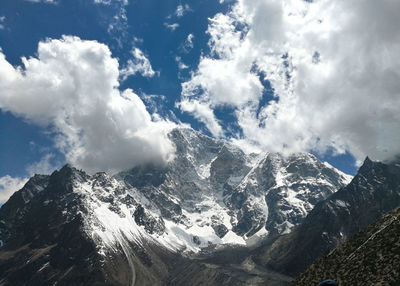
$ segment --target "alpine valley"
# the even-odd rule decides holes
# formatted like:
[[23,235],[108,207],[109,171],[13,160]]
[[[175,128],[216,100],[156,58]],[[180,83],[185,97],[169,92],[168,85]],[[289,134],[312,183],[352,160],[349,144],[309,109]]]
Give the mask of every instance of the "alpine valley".
[[68,165],[50,175],[35,175],[1,207],[0,212],[0,285],[240,285],[286,285],[319,257],[327,254],[340,244],[367,227],[385,213],[400,205],[400,164],[373,162],[367,158],[354,179],[310,154],[303,153],[286,156],[277,153],[247,154],[235,145],[208,137],[188,128],[176,128],[168,134],[176,149],[175,158],[163,165],[141,165],[114,175],[99,173],[92,175]]

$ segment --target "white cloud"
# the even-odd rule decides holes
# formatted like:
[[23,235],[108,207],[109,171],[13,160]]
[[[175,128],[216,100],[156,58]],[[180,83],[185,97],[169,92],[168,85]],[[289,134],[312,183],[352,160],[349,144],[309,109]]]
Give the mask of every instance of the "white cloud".
[[58,2],[55,0],[24,0],[26,1],[36,3],[43,3],[54,4]]
[[5,22],[6,18],[5,16],[0,16],[0,30],[6,29],[5,28],[5,27],[3,23]]
[[111,4],[111,0],[94,0],[94,3],[97,4],[109,5]]
[[174,151],[174,146],[167,138],[167,134],[174,124],[148,112],[142,100],[131,89],[119,90],[119,72],[117,59],[113,58],[107,46],[94,41],[86,41],[70,36],[63,36],[60,40],[50,39],[39,43],[37,58],[22,58],[24,67],[13,67],[5,58],[4,54],[0,52],[0,108],[39,124],[51,127],[56,134],[56,146],[63,152],[70,163],[89,171],[107,170],[114,171],[132,167],[137,164],[149,162],[164,162],[170,159]]
[[194,38],[194,35],[193,34],[189,34],[187,37],[186,42],[186,46],[189,48],[193,48],[194,46],[193,42]]
[[[392,0],[377,1],[334,1],[322,0],[311,2],[292,0],[239,0],[228,14],[217,14],[210,20],[209,29],[211,54],[202,57],[197,70],[189,81],[182,84],[182,109],[192,113],[215,130],[216,120],[212,110],[221,106],[228,105],[235,108],[237,121],[242,130],[244,139],[270,151],[290,152],[313,150],[324,152],[330,147],[339,153],[348,150],[359,159],[366,155],[383,160],[400,153],[400,84],[400,36],[397,30],[400,20],[395,11],[400,11],[400,2]],[[258,109],[263,96],[262,80],[268,80],[274,91],[274,100]],[[208,112],[199,113],[196,109],[185,108],[187,102],[198,103],[209,108]]]
[[132,59],[129,59],[126,66],[120,72],[120,74],[122,78],[122,80],[124,80],[128,77],[137,73],[139,73],[144,77],[152,77],[156,74],[152,68],[151,64],[149,60],[140,49],[136,48],[135,48],[131,51],[132,57]]
[[13,193],[21,189],[27,181],[29,179],[25,178],[21,178],[15,177],[15,178],[8,175],[1,177],[0,178],[0,204],[2,204],[6,202]]
[[[30,178],[31,177],[36,174],[48,175],[54,172],[54,170],[59,169],[61,166],[60,162],[55,161],[55,154],[49,153],[42,157],[40,161],[34,163],[27,166],[26,170]],[[21,189],[26,183],[30,179],[21,177],[12,177],[8,175],[0,177],[0,205],[6,202],[13,193]],[[29,144],[35,148],[35,143],[32,140]]]
[[182,52],[189,53],[192,48],[193,50],[194,45],[194,41],[193,43],[195,37],[194,35],[190,33],[187,37],[183,44],[181,45],[181,49],[184,51]]
[[[93,0],[94,3],[97,4],[110,5],[112,4],[112,0]],[[124,5],[126,5],[130,2],[127,0],[119,0],[115,2],[120,2]],[[51,0],[49,1],[53,1],[55,0]]]
[[188,99],[193,98],[197,95],[200,89],[202,90],[201,101],[207,100],[212,107],[227,105],[243,106],[258,100],[262,94],[262,86],[256,74],[249,72],[251,68],[251,63],[244,62],[240,60],[220,60],[209,58],[203,58],[198,66],[198,70],[192,77],[191,81],[182,84],[183,95]]
[[187,69],[190,67],[188,66],[183,62],[181,57],[177,56],[176,55],[175,60],[178,65],[178,68],[181,70]]
[[94,3],[97,4],[109,5],[111,4],[111,0],[94,0]]
[[179,27],[179,24],[177,23],[170,24],[168,23],[164,23],[164,26],[169,29],[169,30],[174,31]]
[[187,4],[183,5],[178,5],[176,9],[175,14],[178,17],[183,17],[187,12],[191,11],[191,9],[189,5]]
[[223,131],[220,125],[208,103],[195,100],[191,101],[187,100],[182,100],[177,106],[181,108],[183,111],[188,112],[193,114],[196,119],[205,124],[205,125],[214,137],[220,137],[223,135]]
[[128,0],[94,0],[94,4],[106,5],[110,12],[114,14],[114,16],[108,18],[108,26],[107,31],[110,35],[116,42],[118,46],[118,48],[123,49],[127,41],[131,38],[128,32],[128,21],[126,7],[128,4]]
[[59,163],[60,162],[53,163],[54,159],[55,159],[55,155],[51,153],[48,153],[43,156],[40,161],[36,162],[32,164],[28,165],[26,169],[29,175],[32,176],[35,174],[41,174],[46,175],[50,174],[55,170],[61,167]]

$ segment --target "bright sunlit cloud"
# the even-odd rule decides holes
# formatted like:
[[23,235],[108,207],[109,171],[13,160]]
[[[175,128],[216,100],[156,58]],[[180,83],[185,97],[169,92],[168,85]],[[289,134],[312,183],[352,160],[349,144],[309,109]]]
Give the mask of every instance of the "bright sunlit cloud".
[[[381,1],[340,1],[256,0],[238,0],[227,14],[219,13],[209,20],[208,27],[210,54],[203,56],[191,79],[182,84],[181,110],[192,114],[216,136],[225,132],[215,116],[215,109],[225,106],[233,107],[241,135],[233,140],[257,146],[265,150],[287,153],[313,150],[322,153],[332,149],[339,154],[348,150],[360,160],[367,155],[379,160],[389,159],[400,153],[400,72],[400,43],[397,29],[400,25],[400,19],[395,11],[400,11],[400,2],[391,0]],[[266,103],[262,103],[266,81],[272,86],[274,98]]]
[[[0,108],[37,124],[51,128],[55,134],[55,143],[58,149],[65,154],[67,161],[76,166],[92,172],[101,170],[114,171],[130,168],[138,164],[153,162],[162,163],[168,161],[173,155],[174,147],[168,139],[166,134],[176,125],[154,114],[148,112],[142,100],[130,89],[118,90],[120,73],[117,59],[113,58],[107,46],[96,41],[85,41],[77,37],[65,36],[60,39],[49,39],[39,43],[37,58],[22,58],[23,67],[14,67],[8,63],[3,53],[0,53]],[[136,71],[148,74],[152,72],[151,65],[138,50],[134,50],[133,55],[140,60],[129,62],[130,69],[127,73]],[[47,168],[49,158],[45,159],[38,167]]]

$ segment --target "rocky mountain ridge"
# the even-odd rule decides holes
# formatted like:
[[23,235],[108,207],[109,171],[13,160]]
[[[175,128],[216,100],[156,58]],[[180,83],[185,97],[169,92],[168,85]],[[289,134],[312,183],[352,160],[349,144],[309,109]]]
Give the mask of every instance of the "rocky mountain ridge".
[[191,273],[196,273],[199,281],[204,280],[204,275],[211,275],[208,285],[237,285],[231,284],[218,284],[222,277],[231,276],[236,278],[238,285],[246,285],[250,280],[256,283],[282,281],[282,277],[275,279],[275,274],[240,266],[241,270],[191,261],[196,253],[211,254],[225,246],[241,246],[250,247],[265,238],[289,232],[304,219],[317,203],[347,184],[350,178],[309,154],[295,154],[288,157],[273,153],[258,156],[246,154],[235,146],[203,135],[190,129],[174,129],[169,136],[176,146],[175,159],[163,166],[139,166],[112,176],[102,173],[89,175],[82,171],[67,166],[49,176],[35,176],[1,208],[0,213],[0,270],[1,276],[0,285],[25,285],[22,281],[40,281],[41,285],[52,285],[56,280],[59,285],[97,285],[164,285],[174,281],[172,285],[179,285],[179,281],[170,279],[178,276],[177,267],[171,268],[172,259],[181,267],[191,267]]
[[353,237],[325,256],[319,259],[305,271],[296,279],[290,285],[302,286],[315,285],[320,281],[327,278],[333,279],[341,285],[400,285],[400,212],[400,207],[397,208],[384,215],[377,221],[364,230]]
[[396,162],[386,163],[374,162],[367,158],[350,184],[333,194],[327,199],[317,204],[304,220],[302,224],[289,234],[279,238],[266,248],[258,259],[259,263],[291,276],[296,276],[319,257],[325,255],[339,245],[362,230],[389,211],[400,205],[400,165]]
[[154,218],[159,213],[164,221],[170,220],[195,238],[195,244],[182,238],[185,248],[196,252],[205,247],[222,244],[237,244],[244,245],[270,233],[279,234],[290,231],[293,226],[298,224],[317,203],[347,184],[351,178],[330,166],[326,165],[310,154],[296,154],[286,158],[279,154],[268,153],[261,156],[247,155],[237,147],[205,136],[190,129],[181,129],[172,131],[170,137],[177,147],[176,159],[163,167],[143,166],[118,174],[116,178],[135,188],[145,202],[145,210],[153,212]]

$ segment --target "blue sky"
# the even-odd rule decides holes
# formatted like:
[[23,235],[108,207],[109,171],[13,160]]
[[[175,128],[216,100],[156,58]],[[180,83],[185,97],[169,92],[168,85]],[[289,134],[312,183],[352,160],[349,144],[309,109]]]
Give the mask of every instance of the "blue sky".
[[[194,67],[198,63],[201,52],[206,52],[208,38],[205,32],[208,24],[208,17],[227,10],[228,4],[221,4],[216,1],[195,1],[184,3],[177,1],[132,1],[126,6],[118,1],[109,5],[95,3],[91,0],[84,1],[58,1],[54,3],[40,3],[25,1],[2,1],[0,5],[1,16],[5,16],[4,28],[0,30],[0,45],[8,61],[15,66],[21,65],[21,57],[35,56],[39,42],[49,38],[57,39],[64,35],[73,35],[88,40],[95,40],[106,44],[111,50],[113,57],[120,58],[120,65],[130,59],[130,50],[137,46],[145,52],[153,67],[160,75],[150,78],[139,75],[130,77],[120,85],[124,88],[133,87],[137,93],[164,95],[161,112],[167,114],[170,110],[183,121],[191,123],[195,128],[202,128],[191,116],[183,114],[175,108],[175,103],[179,98],[181,89],[180,82],[189,76],[189,69],[179,71],[175,58],[178,56],[189,65]],[[0,175],[27,176],[26,167],[39,161],[47,153],[54,154],[54,164],[66,162],[64,156],[53,145],[51,129],[38,126],[11,113],[2,111],[0,115],[0,144],[1,156]],[[195,44],[192,49],[186,51],[183,47],[189,33],[195,35]],[[181,18],[176,15],[177,7],[184,4],[191,5]],[[165,24],[179,23],[180,26],[172,32]],[[121,16],[121,9],[125,9],[127,19],[114,19]],[[111,24],[116,26],[113,30],[109,31]]]
[[354,174],[365,156],[378,160],[388,160],[399,153],[399,61],[397,55],[399,51],[398,18],[394,13],[400,4],[387,0],[379,4],[371,0],[361,3],[291,0],[181,1],[125,0],[35,1],[15,0],[0,2],[0,89],[0,178],[6,178],[9,186],[21,182],[36,172],[46,173],[68,162],[93,172],[103,170],[114,172],[141,162],[168,160],[172,149],[164,134],[173,127],[186,124],[209,135],[230,141],[249,151],[298,152],[310,152],[347,173]]

